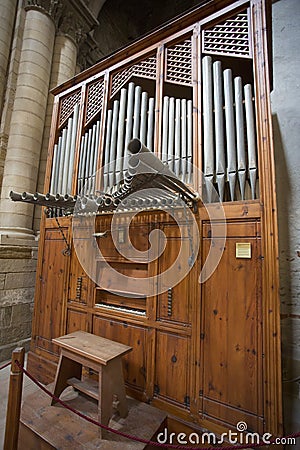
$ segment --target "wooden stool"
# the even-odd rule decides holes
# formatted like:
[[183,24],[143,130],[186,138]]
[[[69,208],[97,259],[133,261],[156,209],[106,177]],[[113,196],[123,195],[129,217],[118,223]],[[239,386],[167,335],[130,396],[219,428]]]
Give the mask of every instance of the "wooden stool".
[[[121,417],[126,417],[128,413],[122,367],[122,356],[131,351],[131,347],[82,331],[77,331],[72,333],[52,340],[53,342],[61,347],[61,353],[55,379],[54,395],[58,397],[67,386],[71,385],[78,390],[89,396],[98,400],[98,421],[107,426],[112,415],[114,406],[117,409]],[[92,380],[81,380],[82,370],[82,365],[99,372],[98,383]],[[51,405],[56,404],[53,399]]]

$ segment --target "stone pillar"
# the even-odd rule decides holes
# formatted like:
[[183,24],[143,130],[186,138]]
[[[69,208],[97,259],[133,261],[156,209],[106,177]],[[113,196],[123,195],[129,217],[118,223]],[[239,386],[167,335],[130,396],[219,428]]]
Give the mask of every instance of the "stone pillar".
[[2,109],[3,101],[3,97],[4,91],[6,84],[6,77],[8,65],[10,51],[16,11],[17,0],[0,0],[0,18],[1,16],[0,25],[0,110]]
[[39,162],[49,86],[55,31],[55,24],[46,10],[38,5],[26,7],[26,13],[23,38],[15,98],[12,114],[3,179],[0,207],[0,236],[13,236],[17,238],[33,238],[32,224],[33,206],[21,203],[12,203],[8,197],[10,190],[21,191],[35,191],[37,182]]
[[[52,64],[50,83],[50,90],[75,75],[77,55],[77,45],[72,37],[59,32],[55,39]],[[45,123],[40,161],[37,190],[39,192],[43,192],[48,148],[53,106],[53,95],[49,94],[48,98]],[[39,226],[41,214],[41,207],[35,207],[34,222],[34,230],[39,230]]]
[[[80,4],[80,11],[78,9],[76,0],[65,0],[64,7],[61,18],[59,22],[59,27],[55,41],[54,47],[52,67],[51,71],[50,88],[57,86],[78,73],[78,60],[81,54],[83,45],[87,42],[93,41],[93,48],[97,45],[92,39],[89,33],[92,28],[98,24],[97,20],[93,14],[89,9],[89,5]],[[44,188],[44,182],[50,132],[53,104],[53,96],[50,94],[48,98],[47,109],[40,162],[38,183],[37,188],[38,192],[43,192]],[[34,230],[38,233],[41,213],[41,207],[36,206],[34,216]]]

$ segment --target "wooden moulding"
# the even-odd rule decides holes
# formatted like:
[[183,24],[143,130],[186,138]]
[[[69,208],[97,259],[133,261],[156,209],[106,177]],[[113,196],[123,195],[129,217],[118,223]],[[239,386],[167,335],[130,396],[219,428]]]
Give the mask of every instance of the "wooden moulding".
[[258,148],[262,211],[262,243],[263,265],[262,290],[263,302],[263,316],[264,368],[265,380],[264,384],[265,422],[265,430],[275,435],[282,435],[283,428],[282,421],[282,397],[280,323],[279,278],[278,253],[278,234],[275,177],[273,137],[272,130],[272,118],[269,93],[270,91],[266,18],[266,2],[259,0],[252,0],[251,5],[253,27],[256,32],[253,35],[254,66]]

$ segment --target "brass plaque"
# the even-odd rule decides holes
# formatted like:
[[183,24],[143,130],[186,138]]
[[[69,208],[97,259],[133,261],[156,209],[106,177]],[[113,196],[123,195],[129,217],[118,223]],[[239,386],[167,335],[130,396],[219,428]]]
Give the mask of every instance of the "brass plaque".
[[236,243],[236,258],[246,258],[251,259],[251,243]]

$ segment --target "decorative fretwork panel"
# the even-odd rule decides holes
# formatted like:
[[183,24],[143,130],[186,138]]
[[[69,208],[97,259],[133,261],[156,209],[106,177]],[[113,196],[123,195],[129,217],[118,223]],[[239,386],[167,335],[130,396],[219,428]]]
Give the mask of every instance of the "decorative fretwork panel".
[[245,11],[219,24],[202,31],[203,52],[212,54],[227,55],[241,57],[251,57],[251,50],[249,38],[249,20],[247,12]]
[[117,73],[113,75],[112,79],[111,94],[112,98],[120,89],[124,84],[128,82],[131,77],[136,76],[151,79],[156,79],[156,55],[149,57],[146,59]]
[[86,124],[92,120],[102,109],[103,102],[104,82],[103,78],[102,80],[98,80],[92,84],[89,85],[88,89],[87,102],[86,117],[85,122]]
[[179,84],[192,85],[192,50],[191,39],[187,39],[183,42],[175,45],[166,49],[166,81]]
[[61,100],[59,119],[59,128],[61,128],[72,114],[74,110],[75,105],[79,104],[81,95],[81,90],[77,90],[77,91],[65,97]]

